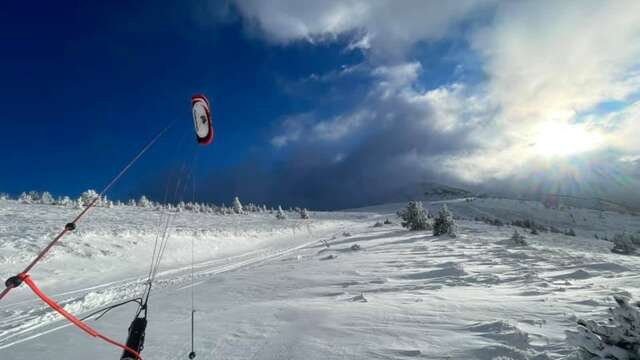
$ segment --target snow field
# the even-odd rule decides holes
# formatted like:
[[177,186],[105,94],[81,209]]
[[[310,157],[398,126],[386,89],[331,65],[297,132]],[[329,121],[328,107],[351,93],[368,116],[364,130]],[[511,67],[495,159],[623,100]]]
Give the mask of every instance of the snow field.
[[[144,356],[148,359],[184,359],[189,351],[190,293],[194,290],[196,306],[196,351],[201,359],[554,359],[569,358],[574,350],[566,341],[565,331],[575,329],[576,318],[602,318],[614,293],[640,298],[640,258],[611,253],[612,242],[595,239],[593,232],[604,234],[640,230],[637,216],[583,209],[549,210],[538,203],[496,199],[447,202],[458,219],[459,235],[455,238],[432,236],[430,232],[410,232],[401,228],[393,213],[401,206],[393,204],[346,212],[312,213],[311,227],[301,220],[276,220],[273,214],[233,216],[189,214],[177,218],[171,242],[178,245],[169,252],[154,294]],[[45,280],[50,293],[78,315],[136,295],[141,289],[149,254],[139,263],[136,259],[153,241],[152,235],[157,214],[119,209],[98,209],[97,215],[81,225],[81,232],[66,240],[70,249],[61,248],[33,275],[40,284],[40,278],[74,276],[78,278],[73,287],[61,280]],[[0,358],[116,359],[119,352],[90,338],[60,320],[22,288],[23,293],[0,305]],[[53,231],[68,214],[37,208],[26,212],[25,205],[2,202],[0,216],[35,220],[26,240],[33,245],[16,244],[18,231],[0,239],[0,269],[10,275],[22,252],[43,242],[37,231]],[[529,245],[522,247],[509,243],[514,226],[498,227],[471,220],[479,215],[508,221],[531,219],[544,226],[575,227],[576,237],[549,232],[532,235],[520,228]],[[123,338],[135,307],[128,305],[90,324],[117,338]],[[195,285],[190,285],[190,240],[201,249],[195,269]],[[373,228],[373,224],[388,218],[395,224]],[[83,268],[89,264],[108,270],[102,272]],[[132,249],[120,249],[113,244],[127,242]],[[82,252],[84,240],[92,244],[92,249]],[[428,207],[434,213],[442,204],[432,203]],[[15,226],[3,221],[1,227]],[[114,253],[100,254],[106,248]]]

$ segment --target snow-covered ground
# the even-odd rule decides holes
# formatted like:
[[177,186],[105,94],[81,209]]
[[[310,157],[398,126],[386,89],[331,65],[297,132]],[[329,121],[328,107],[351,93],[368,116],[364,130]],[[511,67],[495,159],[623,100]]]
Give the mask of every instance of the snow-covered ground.
[[[565,357],[572,351],[565,338],[565,331],[574,329],[576,317],[602,318],[613,294],[626,294],[640,299],[640,257],[611,254],[612,243],[594,238],[610,237],[621,231],[640,231],[640,217],[585,209],[548,210],[541,203],[500,199],[448,200],[449,207],[459,219],[459,237],[435,237],[428,233],[402,230],[394,213],[403,204],[391,204],[344,212],[312,213],[312,220],[276,220],[272,214],[221,216],[181,212],[176,218],[156,289],[152,296],[144,357],[148,359],[186,359],[189,351],[191,291],[196,296],[196,351],[199,359],[493,359],[501,356],[514,359],[553,359]],[[31,274],[40,287],[78,316],[139,294],[148,267],[161,213],[150,209],[123,208],[97,209]],[[0,359],[118,359],[119,350],[89,337],[56,316],[23,286],[0,303]],[[43,205],[25,205],[10,201],[0,201],[0,275],[3,279],[20,271],[48,240],[78,211]],[[576,237],[557,233],[525,234],[528,247],[514,247],[507,241],[514,227],[497,227],[473,220],[480,216],[505,221],[534,219],[540,225],[575,229]],[[89,324],[122,341],[136,307],[126,305]],[[195,285],[191,287],[191,241],[196,247]],[[388,217],[394,224],[377,227],[372,225]],[[442,203],[429,204],[436,211]],[[350,248],[359,243],[360,251]]]

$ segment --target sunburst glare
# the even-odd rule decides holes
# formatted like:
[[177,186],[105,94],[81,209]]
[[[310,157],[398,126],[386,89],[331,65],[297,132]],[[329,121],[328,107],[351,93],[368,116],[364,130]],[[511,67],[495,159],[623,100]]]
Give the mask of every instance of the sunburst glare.
[[535,135],[534,139],[533,148],[536,154],[541,154],[547,156],[566,156],[581,153],[592,150],[599,146],[602,141],[602,135],[597,131],[578,124],[571,124],[559,122],[547,122],[540,125]]

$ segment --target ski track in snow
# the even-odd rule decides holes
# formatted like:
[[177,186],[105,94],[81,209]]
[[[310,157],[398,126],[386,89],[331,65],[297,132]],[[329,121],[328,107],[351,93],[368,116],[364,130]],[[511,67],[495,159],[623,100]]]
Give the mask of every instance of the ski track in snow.
[[[66,310],[76,314],[88,313],[117,302],[129,299],[141,294],[146,283],[146,278],[140,278],[133,280],[125,281],[118,283],[110,283],[85,289],[55,295],[56,299],[66,295],[82,293],[81,295],[66,298],[59,302]],[[68,326],[64,325],[20,340],[14,340],[22,335],[31,333],[39,329],[64,320],[47,306],[38,306],[37,310],[30,310],[26,312],[18,311],[14,312],[0,321],[0,350]],[[317,240],[290,248],[280,250],[274,249],[264,249],[232,257],[194,264],[193,278],[196,282],[193,287],[203,283],[204,279],[215,275],[272,260],[313,244],[318,241]],[[191,265],[159,273],[154,284],[154,291],[158,289],[176,287],[180,290],[191,287]]]
[[[538,203],[497,199],[480,199],[470,202],[455,200],[447,203],[460,220],[458,238],[434,237],[424,232],[410,232],[400,228],[394,215],[398,203],[339,213],[318,213],[309,230],[292,220],[284,225],[272,219],[272,215],[240,217],[198,217],[197,229],[189,229],[188,216],[178,221],[177,242],[185,243],[193,235],[210,253],[201,255],[194,267],[194,284],[191,283],[191,266],[185,259],[186,253],[177,249],[157,278],[150,311],[150,324],[143,356],[148,359],[184,359],[190,350],[188,335],[191,290],[196,296],[196,351],[200,359],[491,359],[562,359],[573,351],[566,343],[565,330],[574,330],[576,317],[603,318],[613,294],[625,294],[640,298],[640,258],[613,254],[609,242],[594,239],[594,233],[611,237],[615,232],[640,230],[639,217],[586,209],[547,210]],[[99,359],[115,359],[120,352],[82,334],[24,291],[14,301],[0,304],[0,359],[84,359],[87,355]],[[49,279],[52,296],[73,313],[79,315],[140,294],[145,280],[141,275],[115,281],[109,271],[91,272],[70,287]],[[491,226],[471,220],[476,216],[488,216],[506,221],[532,219],[543,225],[576,229],[577,238],[548,232],[535,236],[523,231],[530,246],[514,247],[507,241],[515,228]],[[122,217],[101,208],[102,212],[80,239],[99,238],[91,252],[137,236],[120,232]],[[134,308],[124,306],[91,325],[122,339]],[[63,261],[74,265],[68,270],[56,270],[54,265],[46,267],[36,278],[76,273],[85,266],[82,251],[57,252],[48,263],[55,265]],[[21,251],[33,251],[30,246],[12,245],[18,237],[0,238],[0,249],[9,249],[11,256],[0,256],[0,270],[9,271]],[[145,219],[154,213],[132,215],[126,210],[116,209],[133,218],[129,223],[144,224],[138,234],[148,246],[152,227]],[[39,245],[35,231],[51,229],[66,210],[54,217],[40,207],[41,215],[50,220],[30,232],[29,241]],[[91,255],[111,270],[127,255]],[[21,205],[12,202],[0,208],[0,212],[22,217]],[[144,274],[144,267],[136,265],[122,268],[115,274]],[[223,245],[233,244],[233,251],[221,252],[215,241],[231,234],[235,242],[220,240]],[[371,226],[387,217],[397,224],[378,228]],[[118,233],[114,241],[95,234]],[[429,206],[433,212],[442,205],[434,202]],[[0,222],[0,228],[8,229],[15,225]],[[361,250],[351,250],[353,244],[361,245]],[[327,249],[320,240],[327,240],[331,246]],[[294,236],[289,226],[298,226]]]

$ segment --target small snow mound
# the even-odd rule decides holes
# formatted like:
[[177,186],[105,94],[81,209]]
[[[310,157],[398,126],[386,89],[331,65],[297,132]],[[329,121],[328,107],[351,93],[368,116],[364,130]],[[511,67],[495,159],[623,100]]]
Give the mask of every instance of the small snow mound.
[[499,333],[508,331],[512,331],[517,328],[502,319],[497,321],[487,322],[480,322],[467,327],[467,330],[474,332],[483,333]]
[[573,272],[565,274],[558,275],[553,277],[553,279],[560,280],[568,279],[581,280],[588,279],[592,277],[593,277],[593,275],[587,271],[582,269],[580,269]]
[[448,262],[447,263],[441,264],[442,268],[435,270],[406,274],[399,276],[399,278],[404,279],[415,280],[430,279],[448,277],[459,277],[464,276],[469,274],[464,270],[463,264]]
[[349,301],[354,302],[359,302],[366,303],[369,301],[365,298],[364,293],[360,293],[362,294],[356,296],[349,299]]
[[406,349],[390,349],[389,351],[392,355],[396,356],[409,357],[417,357],[423,354],[420,350]]

